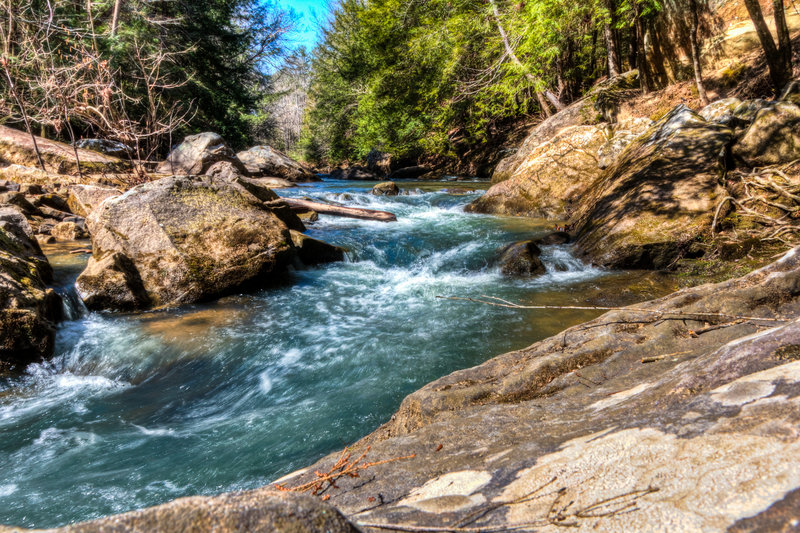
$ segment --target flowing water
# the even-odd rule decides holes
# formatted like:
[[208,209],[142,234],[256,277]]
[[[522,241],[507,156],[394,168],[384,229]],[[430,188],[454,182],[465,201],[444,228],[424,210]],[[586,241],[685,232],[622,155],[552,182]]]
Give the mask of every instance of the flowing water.
[[325,217],[311,227],[309,234],[349,249],[348,262],[292,271],[286,284],[205,304],[140,314],[85,313],[71,288],[87,257],[69,254],[63,246],[47,249],[57,273],[58,290],[66,296],[71,317],[59,327],[55,358],[45,363],[32,365],[20,376],[0,378],[0,524],[49,527],[157,504],[182,496],[256,488],[364,436],[389,418],[404,396],[450,371],[476,365],[497,354],[522,347],[597,315],[593,312],[514,310],[435,298],[439,295],[472,296],[487,294],[530,304],[628,304],[667,292],[670,282],[642,274],[608,273],[582,265],[565,246],[544,247],[542,256],[549,274],[527,280],[502,278],[494,262],[499,248],[514,241],[545,235],[549,222],[466,215],[462,207],[481,193],[486,184],[457,184],[475,190],[466,194],[449,194],[446,184],[402,184],[413,194],[388,198],[369,195],[371,184],[329,181],[282,192],[392,211],[399,221],[391,224]]

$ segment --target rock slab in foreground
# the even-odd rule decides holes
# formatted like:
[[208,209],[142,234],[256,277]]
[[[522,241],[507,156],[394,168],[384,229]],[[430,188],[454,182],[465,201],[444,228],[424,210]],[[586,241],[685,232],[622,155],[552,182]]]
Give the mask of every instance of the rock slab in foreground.
[[[373,467],[356,480],[340,479],[329,500],[357,524],[398,524],[420,528],[485,527],[496,532],[522,524],[541,532],[558,532],[569,526],[588,531],[788,531],[800,513],[800,325],[800,249],[773,264],[739,279],[688,289],[634,307],[659,313],[628,310],[611,312],[519,351],[501,355],[477,367],[453,373],[408,396],[389,422],[351,449],[354,457],[371,444],[366,461],[379,461],[416,454],[414,458]],[[669,311],[685,313],[712,312],[786,318],[786,322],[739,321],[727,318],[670,319]],[[292,487],[312,480],[314,471],[327,472],[340,456],[337,452],[280,483]]]
[[710,231],[715,209],[724,194],[719,182],[726,150],[732,140],[732,131],[723,125],[710,123],[683,105],[679,105],[626,148],[615,164],[605,170],[580,199],[573,221],[578,231],[577,245],[582,254],[595,264],[615,268],[666,268],[686,251],[695,240]]
[[[214,497],[194,497],[182,498],[166,504],[138,511],[50,530],[55,533],[123,533],[132,532],[163,533],[182,532],[203,533],[207,532],[228,533],[358,533],[357,529],[333,507],[311,496],[300,494],[277,494],[261,490],[227,494]],[[0,527],[0,531],[8,533],[27,530]]]
[[92,212],[86,223],[92,237],[93,255],[86,270],[77,280],[78,291],[89,308],[135,309],[171,306],[212,298],[252,283],[264,283],[290,261],[294,251],[287,226],[271,209],[239,183],[209,176],[171,177],[135,187],[123,195],[108,199]]
[[12,207],[0,207],[0,373],[12,367],[25,364],[51,355],[55,336],[55,323],[61,316],[61,298],[51,289],[47,289],[46,283],[52,280],[52,270],[33,235],[33,231],[22,213]]

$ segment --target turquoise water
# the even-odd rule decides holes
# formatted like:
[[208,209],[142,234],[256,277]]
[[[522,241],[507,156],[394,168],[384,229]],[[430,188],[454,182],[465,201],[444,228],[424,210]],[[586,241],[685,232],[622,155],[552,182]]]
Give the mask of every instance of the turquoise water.
[[[31,365],[22,376],[0,380],[0,523],[31,527],[50,527],[161,503],[184,495],[216,493],[262,486],[364,436],[389,418],[405,395],[454,370],[479,364],[492,356],[527,345],[595,315],[587,312],[511,310],[437,299],[437,295],[475,296],[489,294],[527,303],[604,303],[642,300],[640,292],[628,290],[633,275],[609,274],[585,266],[571,256],[567,247],[545,247],[543,259],[550,272],[534,280],[503,279],[494,263],[499,247],[514,241],[546,234],[550,223],[463,214],[462,207],[483,191],[455,196],[439,189],[463,184],[405,185],[413,194],[390,198],[370,196],[368,183],[327,182],[280,193],[313,197],[395,212],[399,221],[391,224],[324,217],[308,233],[349,249],[347,262],[291,272],[286,285],[175,310],[129,315],[84,312],[72,302],[73,319],[60,326],[55,357],[47,363]],[[59,290],[66,294],[86,260],[53,247],[51,257],[58,274]],[[648,283],[647,291],[664,292],[658,284]]]

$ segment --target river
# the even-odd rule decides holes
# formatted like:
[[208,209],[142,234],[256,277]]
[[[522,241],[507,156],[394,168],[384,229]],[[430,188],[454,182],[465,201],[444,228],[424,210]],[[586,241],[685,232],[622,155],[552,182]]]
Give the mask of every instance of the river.
[[[395,212],[398,222],[386,223],[325,217],[311,227],[308,234],[349,249],[347,262],[292,271],[284,283],[255,292],[173,310],[134,314],[86,313],[71,288],[87,257],[68,253],[75,245],[49,246],[46,250],[57,273],[57,290],[66,295],[71,318],[59,327],[55,357],[48,362],[29,366],[22,375],[0,379],[0,524],[34,527],[50,527],[157,504],[185,495],[208,494],[258,487],[363,437],[389,418],[405,395],[454,370],[476,365],[497,354],[520,348],[598,315],[594,312],[515,310],[436,298],[488,294],[527,304],[628,304],[670,292],[672,281],[654,274],[603,272],[575,260],[567,246],[544,247],[543,260],[549,273],[534,279],[505,279],[494,264],[499,249],[510,242],[546,235],[552,222],[464,214],[463,207],[487,187],[487,183],[401,183],[412,194],[393,197],[373,197],[368,183],[327,181],[280,192],[284,195],[306,196]],[[451,194],[446,188],[475,189]]]

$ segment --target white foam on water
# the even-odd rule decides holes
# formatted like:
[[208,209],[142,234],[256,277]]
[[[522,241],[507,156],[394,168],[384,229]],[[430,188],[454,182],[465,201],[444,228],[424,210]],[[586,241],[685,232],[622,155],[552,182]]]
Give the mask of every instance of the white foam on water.
[[154,428],[150,429],[139,425],[133,424],[131,425],[138,430],[143,434],[149,436],[175,436],[176,432],[172,429],[168,428]]
[[17,491],[18,486],[15,484],[5,484],[0,486],[0,497],[5,497],[9,496],[13,494]]
[[273,383],[267,371],[263,371],[259,376],[259,387],[262,393],[268,394],[272,391]]

